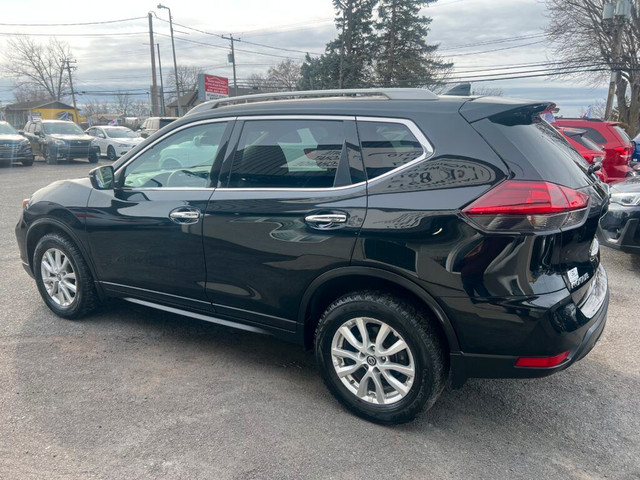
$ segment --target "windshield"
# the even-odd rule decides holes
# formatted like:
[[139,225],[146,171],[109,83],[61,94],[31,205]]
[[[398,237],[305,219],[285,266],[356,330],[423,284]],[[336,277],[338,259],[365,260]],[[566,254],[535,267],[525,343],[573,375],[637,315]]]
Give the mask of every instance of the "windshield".
[[0,123],[0,134],[17,134],[17,132],[11,125],[4,123]]
[[105,129],[105,131],[108,137],[113,138],[138,138],[138,136],[132,131],[128,129],[123,128],[121,129]]
[[76,124],[69,122],[62,122],[58,123],[43,123],[43,129],[46,134],[52,134],[75,135],[84,135],[84,133]]

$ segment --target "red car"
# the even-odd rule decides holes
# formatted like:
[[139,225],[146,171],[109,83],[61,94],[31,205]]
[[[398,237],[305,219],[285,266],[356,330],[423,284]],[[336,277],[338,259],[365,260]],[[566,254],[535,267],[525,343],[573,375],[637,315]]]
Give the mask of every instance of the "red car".
[[[605,154],[604,149],[591,140],[586,134],[585,130],[565,127],[557,127],[557,129],[582,156],[588,164],[603,163],[605,158]],[[595,172],[602,182],[608,182],[608,177],[606,172],[603,168]]]
[[605,149],[605,158],[603,162],[603,170],[607,173],[609,183],[613,183],[625,180],[627,177],[632,175],[632,170],[629,165],[633,151],[633,147],[630,139],[626,133],[617,122],[613,122],[591,119],[581,119],[559,118],[553,124],[556,128],[561,127],[569,127],[586,131],[586,136]]

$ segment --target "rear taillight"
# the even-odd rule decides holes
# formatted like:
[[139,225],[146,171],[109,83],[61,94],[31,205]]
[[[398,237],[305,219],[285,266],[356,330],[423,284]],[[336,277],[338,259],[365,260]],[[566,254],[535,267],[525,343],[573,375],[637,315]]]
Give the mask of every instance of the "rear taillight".
[[591,164],[596,163],[602,163],[604,159],[604,156],[587,153],[586,152],[583,156],[587,162]]
[[633,147],[631,146],[624,146],[620,147],[614,147],[613,150],[616,155],[616,156],[620,157],[621,160],[626,161],[630,161],[633,151]]
[[527,181],[507,180],[490,190],[463,210],[462,214],[483,230],[493,232],[509,232],[522,233],[549,231],[580,226],[586,218],[590,196],[567,187],[544,181]]

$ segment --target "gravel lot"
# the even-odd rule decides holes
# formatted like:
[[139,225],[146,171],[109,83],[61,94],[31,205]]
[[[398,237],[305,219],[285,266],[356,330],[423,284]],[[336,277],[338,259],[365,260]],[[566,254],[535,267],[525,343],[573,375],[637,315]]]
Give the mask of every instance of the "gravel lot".
[[294,346],[267,337],[220,327],[118,301],[109,302],[100,312],[80,323],[56,318],[41,301],[34,283],[21,268],[13,231],[22,199],[53,180],[85,175],[93,166],[81,161],[51,167],[39,161],[32,167],[0,168],[0,470],[0,479],[232,478],[236,479],[361,478],[590,479],[640,479],[640,259],[604,248],[602,252],[612,291],[607,329],[598,345],[584,360],[556,376],[538,380],[471,380],[460,390],[446,390],[436,405],[411,424],[391,428],[370,424],[347,413],[328,393],[316,373],[313,356]]

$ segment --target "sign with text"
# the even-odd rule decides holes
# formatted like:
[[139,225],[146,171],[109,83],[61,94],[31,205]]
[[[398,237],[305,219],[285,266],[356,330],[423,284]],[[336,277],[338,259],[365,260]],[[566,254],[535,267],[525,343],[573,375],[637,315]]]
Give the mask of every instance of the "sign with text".
[[205,74],[199,74],[198,79],[198,94],[199,100],[203,102],[206,101],[229,96],[229,82],[228,78]]

